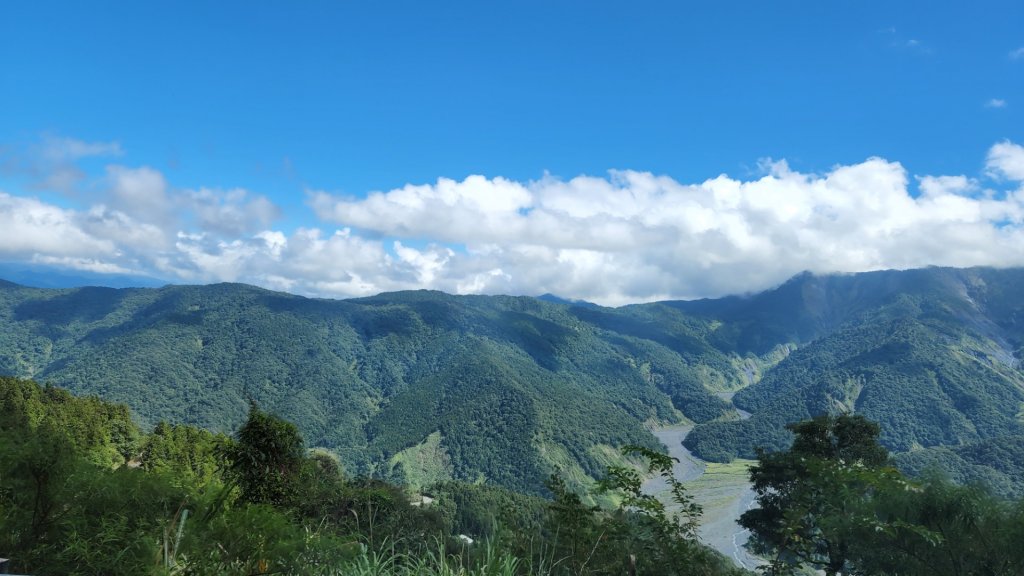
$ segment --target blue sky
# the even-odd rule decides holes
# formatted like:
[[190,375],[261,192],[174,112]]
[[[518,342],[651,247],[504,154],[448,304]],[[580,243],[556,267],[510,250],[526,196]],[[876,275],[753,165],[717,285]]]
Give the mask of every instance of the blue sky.
[[[6,199],[2,214],[17,224],[0,229],[0,259],[92,270],[144,274],[175,282],[244,281],[308,294],[347,296],[392,289],[426,287],[456,292],[557,293],[612,303],[759,290],[804,269],[826,272],[930,265],[1024,265],[1018,199],[1024,134],[1024,6],[1018,2],[629,2],[340,2],[96,3],[39,1],[0,7],[0,188]],[[933,182],[928,204],[919,186]],[[32,241],[47,226],[53,237]]]

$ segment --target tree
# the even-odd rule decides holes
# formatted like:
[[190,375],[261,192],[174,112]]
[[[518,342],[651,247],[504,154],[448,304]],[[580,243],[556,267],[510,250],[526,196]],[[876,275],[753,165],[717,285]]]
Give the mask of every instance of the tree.
[[967,574],[1018,575],[1024,573],[1024,553],[1020,545],[1024,536],[1024,503],[1010,503],[990,494],[981,486],[958,486],[934,474],[910,489],[881,492],[876,497],[879,516],[885,518],[890,529],[864,531],[859,541],[855,564],[866,574],[899,574],[903,576],[959,576]]
[[768,571],[773,574],[789,574],[799,565],[809,565],[831,575],[854,573],[852,564],[858,533],[882,527],[874,509],[874,494],[895,484],[905,483],[897,471],[887,467],[888,453],[878,442],[879,426],[860,416],[826,416],[786,426],[796,435],[792,447],[787,451],[771,453],[759,452],[759,464],[751,468],[751,478],[759,507],[742,514],[740,524],[752,532],[751,541],[757,551],[774,557]]
[[243,498],[249,502],[282,505],[289,503],[295,483],[301,470],[304,457],[303,439],[295,425],[280,418],[262,411],[252,403],[246,423],[237,432],[237,442],[225,449],[229,464],[229,475],[241,490]]
[[643,477],[636,468],[621,466],[608,466],[606,475],[597,485],[598,492],[616,494],[620,499],[619,507],[601,526],[602,533],[607,534],[609,539],[619,543],[628,562],[624,567],[628,573],[673,575],[720,574],[733,573],[731,562],[699,544],[697,532],[698,523],[703,511],[672,472],[676,459],[641,446],[629,445],[622,449],[623,454],[638,456],[647,461],[647,473],[663,477],[670,489],[670,505],[642,491]]

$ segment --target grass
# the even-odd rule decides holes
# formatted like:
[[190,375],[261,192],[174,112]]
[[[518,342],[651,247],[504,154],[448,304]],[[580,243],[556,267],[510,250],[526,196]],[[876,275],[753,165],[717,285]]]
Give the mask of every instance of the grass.
[[523,573],[523,568],[527,568],[526,573],[542,576],[549,574],[548,570],[535,570],[531,567],[524,567],[519,559],[507,553],[501,552],[490,540],[479,544],[465,554],[449,554],[445,552],[444,544],[439,541],[436,547],[418,555],[390,552],[367,551],[348,563],[327,574],[343,576],[512,576]]
[[706,515],[711,514],[735,501],[743,490],[749,483],[749,467],[757,463],[753,460],[738,459],[728,463],[707,463],[704,473],[699,478],[683,484],[698,503],[704,507]]
[[452,466],[448,455],[441,443],[442,438],[440,432],[433,432],[422,443],[404,450],[395,455],[390,462],[391,467],[402,462],[406,477],[406,484],[414,488],[420,488],[452,479]]

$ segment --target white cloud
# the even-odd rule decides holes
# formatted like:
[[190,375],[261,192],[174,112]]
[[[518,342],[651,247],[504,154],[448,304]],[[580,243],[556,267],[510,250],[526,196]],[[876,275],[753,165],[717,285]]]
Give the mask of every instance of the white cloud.
[[380,241],[361,238],[344,229],[325,235],[320,229],[299,229],[289,236],[279,232],[265,232],[251,237],[232,240],[219,240],[203,234],[179,234],[175,258],[165,269],[183,278],[196,282],[241,281],[304,294],[339,297],[372,295],[382,291],[421,287],[424,271],[435,265],[430,255],[422,256],[422,262],[410,252],[403,259],[392,257]]
[[991,175],[1017,181],[1024,181],[1024,147],[1005,141],[993,146],[989,151],[986,161],[986,168]]
[[120,266],[116,264],[91,258],[69,257],[63,257],[44,255],[37,255],[32,258],[31,262],[37,264],[41,264],[105,274],[130,274],[135,272],[134,270]]
[[124,212],[110,209],[103,205],[96,205],[86,211],[75,214],[75,226],[92,237],[113,242],[124,253],[139,253],[143,258],[148,253],[168,249],[170,242],[167,231],[156,224],[136,220]]
[[452,250],[434,246],[426,250],[418,250],[404,246],[400,241],[395,241],[393,245],[395,253],[400,261],[415,270],[417,281],[424,285],[432,285],[440,272],[454,255]]
[[613,304],[659,299],[710,296],[764,289],[803,270],[848,272],[933,265],[1024,265],[1024,148],[1007,140],[990,147],[984,171],[1006,190],[985,189],[981,180],[963,175],[912,175],[899,163],[875,157],[820,174],[794,172],[785,161],[762,161],[763,176],[745,180],[722,175],[698,183],[684,183],[667,176],[626,170],[564,180],[548,176],[526,182],[480,176],[403,187],[356,198],[311,191],[308,201],[321,223],[289,232],[272,228],[280,210],[267,198],[242,189],[177,189],[153,167],[108,166],[96,201],[79,209],[57,207],[36,199],[0,193],[0,256],[101,271],[146,272],[176,282],[240,281],[309,295],[347,297],[401,289],[430,288],[459,293],[555,294]]
[[28,259],[38,255],[46,255],[64,257],[116,257],[117,245],[113,242],[95,237],[82,230],[75,212],[45,203],[37,199],[20,197],[0,192],[0,254],[6,257],[21,257]]
[[168,185],[162,173],[149,167],[132,168],[116,165],[106,167],[109,200],[112,206],[142,221],[165,222],[172,214],[172,205],[168,195]]
[[978,182],[965,176],[924,176],[918,178],[920,190],[923,196],[934,198],[939,198],[956,195],[967,195],[978,191],[979,187]]
[[214,231],[227,235],[238,235],[255,232],[264,229],[280,216],[280,209],[264,196],[253,196],[248,191],[238,188],[225,191],[202,188],[196,191],[190,191],[187,196],[190,210],[195,216],[201,229]]
[[1010,59],[1016,60],[1020,59],[1024,59],[1024,47],[1021,47],[1014,50],[1010,51],[1008,55]]
[[[522,184],[501,178],[489,179],[479,176],[471,176],[460,182],[441,177],[435,185],[410,185],[384,193],[375,191],[363,199],[344,199],[334,198],[322,192],[311,193],[311,205],[321,219],[346,223],[353,226],[371,228],[397,236],[421,236],[443,241],[459,241],[459,231],[473,226],[481,242],[521,234],[522,230],[509,230],[508,225],[518,211],[530,209],[531,193]],[[421,218],[424,213],[431,214],[431,220],[424,222]],[[385,230],[378,225],[386,221]]]
[[927,55],[932,53],[931,47],[918,39],[914,38],[903,40],[895,39],[892,46],[903,48],[921,54]]
[[1002,99],[995,98],[988,100],[985,104],[985,106],[991,108],[1005,108],[1007,104],[1006,100]]
[[[920,194],[910,189],[908,173],[899,163],[873,158],[856,165],[840,166],[823,175],[795,173],[783,162],[765,164],[769,175],[747,182],[723,175],[698,184],[684,184],[667,177],[632,171],[612,172],[606,179],[584,176],[565,181],[549,178],[523,183],[474,176],[459,182],[441,179],[435,185],[413,186],[371,194],[366,199],[336,198],[321,192],[312,194],[311,204],[322,219],[389,237],[431,239],[466,248],[437,259],[427,285],[459,291],[538,293],[547,291],[609,303],[643,300],[664,296],[693,297],[764,288],[802,270],[851,271],[936,265],[1024,264],[1024,246],[1010,242],[1021,236],[1024,208],[1017,194],[997,198],[967,176],[926,176],[918,178]],[[987,168],[1005,178],[1017,178],[1019,146],[1006,142],[992,147]],[[1013,247],[997,254],[989,249],[994,244]]]

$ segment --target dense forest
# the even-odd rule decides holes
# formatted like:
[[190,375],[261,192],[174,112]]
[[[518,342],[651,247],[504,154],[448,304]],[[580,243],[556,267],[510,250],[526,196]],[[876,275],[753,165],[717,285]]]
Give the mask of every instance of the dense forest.
[[[671,477],[672,459],[640,446],[624,446],[634,465],[608,466],[592,489],[613,497],[617,506],[590,506],[556,474],[546,481],[548,498],[519,494],[500,487],[447,481],[419,489],[349,475],[330,454],[307,448],[296,426],[253,405],[239,429],[229,436],[182,425],[157,424],[149,433],[139,430],[126,407],[25,380],[0,378],[0,550],[12,571],[36,574],[169,575],[173,574],[504,575],[737,575],[746,573],[696,539],[696,519],[701,513],[684,486]],[[961,487],[937,477],[911,481],[892,467],[887,450],[878,443],[879,426],[859,416],[822,417],[788,426],[795,439],[788,449],[762,454],[750,474],[759,499],[740,521],[753,532],[752,547],[765,556],[767,574],[802,574],[817,568],[828,574],[958,575],[973,574],[1014,575],[1024,571],[1024,504],[999,499],[979,487]],[[642,479],[651,474],[664,475],[672,496],[667,503],[640,491]]]
[[[574,309],[529,298],[455,297],[433,292],[400,293],[352,301],[312,300],[239,285],[116,290],[99,288],[44,290],[0,285],[0,372],[39,380],[132,406],[138,423],[147,428],[160,421],[194,424],[205,429],[230,432],[245,420],[250,400],[269,407],[298,425],[310,445],[337,453],[347,470],[386,477],[401,460],[409,473],[410,451],[422,450],[432,437],[448,466],[438,472],[448,480],[485,481],[535,493],[543,492],[543,480],[556,469],[565,469],[575,479],[591,477],[614,459],[612,445],[635,444],[654,447],[658,444],[643,425],[648,421],[710,420],[733,410],[701,385],[708,360],[678,355],[659,343],[628,335],[614,336],[576,317]],[[731,366],[719,353],[721,367]]]
[[608,308],[549,297],[454,296],[426,290],[340,301],[303,298],[242,285],[172,286],[156,289],[40,289],[0,283],[0,374],[33,379],[131,406],[135,423],[148,430],[161,421],[230,434],[244,422],[253,401],[296,424],[309,446],[333,453],[351,474],[421,484],[442,481],[485,482],[537,495],[546,493],[545,480],[559,470],[574,490],[589,484],[609,466],[623,464],[617,445],[658,446],[648,427],[656,423],[695,422],[686,446],[710,462],[755,457],[757,447],[780,451],[792,441],[786,425],[823,413],[858,413],[882,424],[881,441],[906,473],[938,467],[957,480],[985,482],[1009,497],[1024,494],[1024,376],[1019,365],[1024,337],[1024,269],[931,269],[828,276],[800,275],[772,291],[741,297]]

